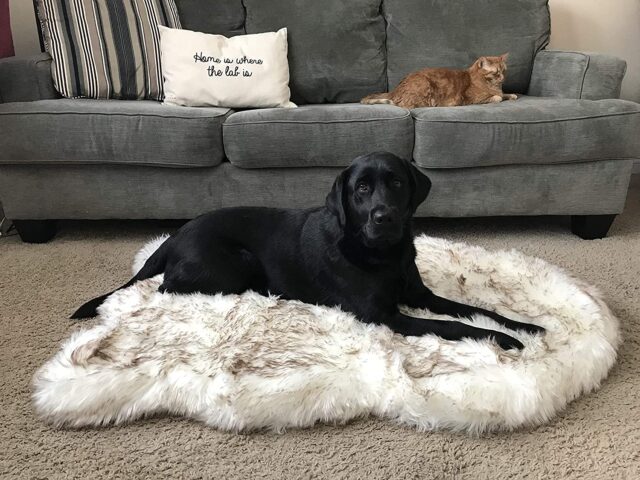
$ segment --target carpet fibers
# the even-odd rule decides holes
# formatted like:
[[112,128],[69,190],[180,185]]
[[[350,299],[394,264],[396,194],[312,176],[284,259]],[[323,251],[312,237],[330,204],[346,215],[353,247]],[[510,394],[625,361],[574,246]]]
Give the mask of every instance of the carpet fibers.
[[136,222],[64,223],[56,240],[46,245],[24,245],[15,237],[0,239],[0,478],[210,478],[231,479],[276,478],[382,479],[395,478],[492,478],[640,478],[640,290],[640,178],[633,179],[625,213],[617,218],[607,239],[585,242],[569,234],[567,218],[531,218],[440,220],[421,221],[419,226],[428,234],[480,245],[488,249],[514,248],[557,264],[600,288],[613,312],[620,318],[623,339],[618,362],[600,390],[576,400],[547,426],[474,438],[462,434],[422,433],[374,419],[360,420],[344,426],[319,426],[306,430],[292,430],[282,435],[267,433],[243,435],[224,433],[184,419],[155,418],[125,426],[76,430],[55,430],[35,418],[30,401],[30,381],[35,370],[56,352],[59,344],[79,327],[66,318],[81,302],[127,280],[132,256],[149,237],[172,229],[165,225]]

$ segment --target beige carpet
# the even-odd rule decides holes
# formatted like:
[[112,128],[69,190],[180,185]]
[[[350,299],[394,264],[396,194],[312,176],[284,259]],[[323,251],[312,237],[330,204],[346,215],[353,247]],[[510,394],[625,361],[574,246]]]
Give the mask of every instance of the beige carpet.
[[435,220],[423,224],[428,233],[493,248],[516,248],[560,265],[600,287],[621,321],[625,342],[621,348],[619,362],[600,391],[579,399],[550,424],[526,431],[475,438],[445,433],[421,433],[369,418],[344,426],[324,426],[282,434],[238,435],[218,432],[202,425],[179,419],[157,418],[122,427],[71,431],[54,431],[34,417],[29,401],[29,383],[34,370],[56,351],[58,344],[78,326],[66,318],[83,301],[126,281],[133,254],[147,238],[168,228],[141,222],[67,223],[53,243],[38,246],[21,244],[16,236],[0,240],[0,478],[214,478],[218,479],[289,478],[367,479],[442,478],[521,478],[640,479],[640,178],[635,178],[625,213],[617,218],[608,239],[584,242],[568,233],[567,218]]

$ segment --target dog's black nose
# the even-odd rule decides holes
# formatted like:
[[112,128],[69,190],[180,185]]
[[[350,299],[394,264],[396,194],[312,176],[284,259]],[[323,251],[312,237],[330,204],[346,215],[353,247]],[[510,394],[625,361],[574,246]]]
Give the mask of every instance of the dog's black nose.
[[393,215],[387,211],[380,211],[380,210],[373,213],[373,220],[375,224],[379,225],[391,223],[393,222]]

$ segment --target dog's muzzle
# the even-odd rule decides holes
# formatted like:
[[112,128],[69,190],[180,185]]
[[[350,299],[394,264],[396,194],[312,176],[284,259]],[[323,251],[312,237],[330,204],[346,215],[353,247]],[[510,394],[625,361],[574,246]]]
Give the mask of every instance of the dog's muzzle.
[[364,230],[367,246],[380,247],[389,246],[399,241],[403,234],[403,227],[400,215],[392,209],[386,208],[375,208],[370,212],[369,219],[365,226]]

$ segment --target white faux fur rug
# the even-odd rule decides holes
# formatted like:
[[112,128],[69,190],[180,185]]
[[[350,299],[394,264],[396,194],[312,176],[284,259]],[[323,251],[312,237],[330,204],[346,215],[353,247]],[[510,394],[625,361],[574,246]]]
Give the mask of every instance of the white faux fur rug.
[[[434,336],[406,338],[392,334],[388,328],[362,324],[338,309],[263,297],[251,292],[233,296],[177,295],[157,293],[161,275],[114,294],[100,307],[100,325],[73,335],[34,376],[34,405],[40,417],[57,426],[81,426],[120,423],[159,413],[187,416],[225,430],[275,429],[312,426],[317,422],[342,423],[357,417],[373,415],[427,430],[445,428],[476,433],[543,423],[582,393],[596,389],[615,361],[619,338],[618,323],[596,289],[545,262],[513,251],[489,252],[481,248],[423,236],[416,239],[418,266],[426,284],[441,296],[496,310],[517,321],[532,321],[548,329],[543,337],[510,332],[525,344],[525,350],[504,352],[489,341],[446,341]],[[160,238],[144,247],[136,256],[134,273],[165,238]],[[488,318],[478,317],[475,324],[507,332]],[[435,318],[447,318],[413,310],[414,315]]]

